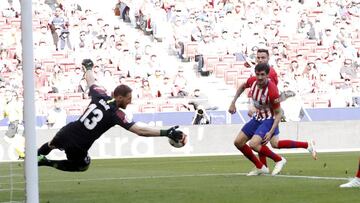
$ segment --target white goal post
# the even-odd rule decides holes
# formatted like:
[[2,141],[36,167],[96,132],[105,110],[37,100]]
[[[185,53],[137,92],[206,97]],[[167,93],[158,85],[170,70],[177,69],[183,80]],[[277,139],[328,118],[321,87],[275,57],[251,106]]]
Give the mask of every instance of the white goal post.
[[34,74],[33,39],[32,16],[32,0],[21,0],[21,35],[22,51],[23,73],[24,99],[24,104],[23,108],[24,112],[24,121],[25,143],[25,150],[26,154],[25,159],[25,187],[26,203],[39,203],[38,175],[37,156],[36,133],[35,129],[36,121],[35,113],[34,90]]

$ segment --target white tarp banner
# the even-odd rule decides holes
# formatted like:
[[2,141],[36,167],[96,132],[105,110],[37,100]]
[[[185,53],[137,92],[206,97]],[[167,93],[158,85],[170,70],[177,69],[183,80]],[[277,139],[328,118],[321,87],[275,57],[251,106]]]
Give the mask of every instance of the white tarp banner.
[[[233,144],[234,139],[243,125],[199,125],[197,126],[183,126],[179,128],[189,135],[188,144],[184,147],[179,149],[171,147],[166,138],[162,137],[158,138],[151,138],[141,137],[131,133],[119,127],[115,127],[106,132],[100,139],[95,142],[89,152],[91,158],[108,158],[131,157],[177,156],[221,155],[228,154],[241,154]],[[360,132],[360,121],[343,121],[341,122],[289,122],[280,124],[280,139],[288,139],[304,141],[314,139],[317,147],[319,151],[355,151],[360,150],[360,137],[357,132]],[[3,138],[5,131],[0,131],[0,161],[17,160],[17,155],[13,146],[8,144]],[[38,147],[52,138],[58,130],[37,130],[37,137]],[[51,158],[58,159],[65,158],[64,153],[55,149],[50,155]],[[288,152],[307,152],[303,149],[281,149],[279,153]]]

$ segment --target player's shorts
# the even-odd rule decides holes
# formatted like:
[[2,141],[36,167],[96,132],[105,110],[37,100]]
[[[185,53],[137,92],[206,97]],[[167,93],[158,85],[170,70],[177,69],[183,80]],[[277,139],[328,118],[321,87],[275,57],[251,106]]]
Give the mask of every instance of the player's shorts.
[[[258,135],[262,138],[264,138],[267,132],[269,132],[272,127],[274,120],[273,118],[269,119],[261,120],[257,120],[254,118],[253,118],[243,126],[242,130],[249,139],[250,139],[254,136],[252,135]],[[273,136],[277,136],[279,133],[279,128],[277,127],[274,132]]]
[[80,168],[84,167],[88,167],[88,164],[89,166],[91,160],[88,154],[87,150],[84,149],[76,144],[71,138],[71,132],[67,131],[65,127],[61,129],[60,130],[50,142],[50,146],[51,145],[58,149],[65,151],[66,156],[68,160],[73,162],[77,164]]

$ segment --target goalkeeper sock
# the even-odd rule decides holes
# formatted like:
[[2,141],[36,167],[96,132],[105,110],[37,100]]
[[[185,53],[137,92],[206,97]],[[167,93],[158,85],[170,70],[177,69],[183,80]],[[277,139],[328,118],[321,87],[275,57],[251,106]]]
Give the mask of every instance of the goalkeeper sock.
[[359,163],[358,170],[356,176],[358,178],[360,178],[360,160],[359,158]]
[[41,146],[38,150],[38,156],[41,155],[47,155],[53,150],[49,147],[48,142],[47,142]]

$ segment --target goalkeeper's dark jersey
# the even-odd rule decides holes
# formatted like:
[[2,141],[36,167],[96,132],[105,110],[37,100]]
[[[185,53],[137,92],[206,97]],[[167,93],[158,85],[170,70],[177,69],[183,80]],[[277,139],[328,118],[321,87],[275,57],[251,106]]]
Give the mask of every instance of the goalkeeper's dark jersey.
[[80,116],[78,120],[70,123],[61,129],[56,136],[65,136],[70,143],[62,143],[66,146],[72,146],[74,145],[84,150],[88,150],[94,142],[96,140],[104,133],[109,129],[115,125],[119,125],[124,128],[128,130],[135,122],[128,121],[124,112],[117,108],[115,104],[115,100],[106,94],[105,90],[103,88],[96,85],[92,85],[89,90],[89,94],[91,98],[91,101],[84,113]]

